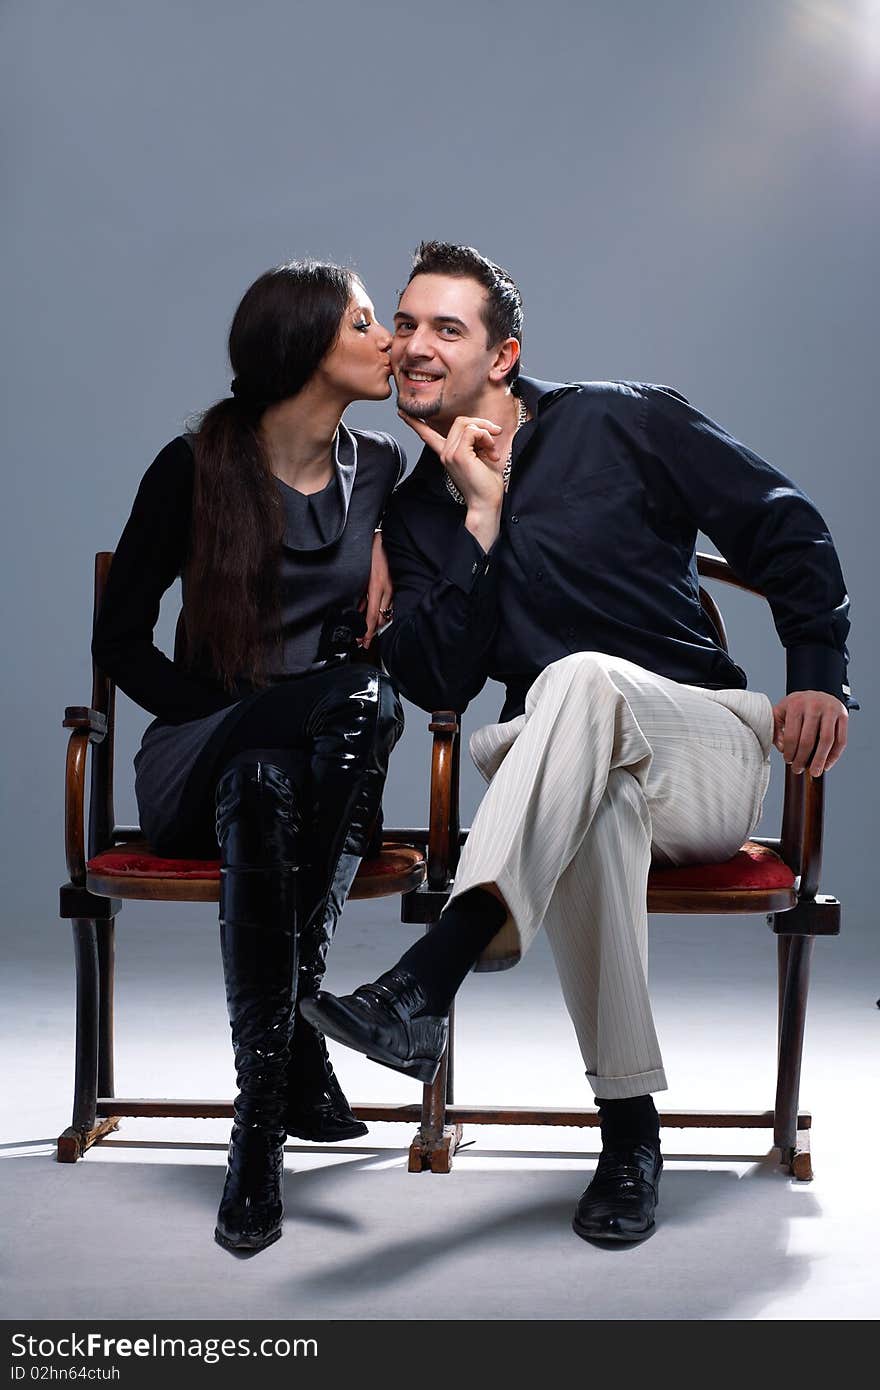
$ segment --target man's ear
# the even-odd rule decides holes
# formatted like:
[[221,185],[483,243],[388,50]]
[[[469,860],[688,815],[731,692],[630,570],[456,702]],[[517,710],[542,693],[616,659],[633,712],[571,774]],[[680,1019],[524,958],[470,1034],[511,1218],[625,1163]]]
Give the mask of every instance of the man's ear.
[[519,359],[521,351],[520,344],[516,338],[511,337],[501,342],[496,351],[496,355],[489,372],[489,379],[496,383],[504,380],[508,373]]

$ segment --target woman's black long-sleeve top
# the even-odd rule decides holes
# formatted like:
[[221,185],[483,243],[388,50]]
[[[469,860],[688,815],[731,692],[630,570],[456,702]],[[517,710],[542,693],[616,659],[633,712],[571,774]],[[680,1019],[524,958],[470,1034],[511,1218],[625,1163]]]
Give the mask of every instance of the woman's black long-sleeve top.
[[[128,520],[116,549],[93,635],[92,651],[95,661],[133,700],[168,724],[182,724],[229,707],[253,688],[244,683],[232,694],[206,671],[188,668],[160,651],[152,639],[162,596],[184,570],[190,541],[194,471],[193,451],[182,435],[165,446],[143,476]],[[322,496],[304,497],[278,481],[286,511],[286,532],[280,555],[282,660],[270,675],[280,676],[307,669],[315,656],[321,624],[327,612],[357,602],[369,579],[373,536],[389,496],[405,465],[401,449],[389,434],[349,430],[341,424],[337,442],[334,476]],[[305,545],[304,531],[313,533]]]

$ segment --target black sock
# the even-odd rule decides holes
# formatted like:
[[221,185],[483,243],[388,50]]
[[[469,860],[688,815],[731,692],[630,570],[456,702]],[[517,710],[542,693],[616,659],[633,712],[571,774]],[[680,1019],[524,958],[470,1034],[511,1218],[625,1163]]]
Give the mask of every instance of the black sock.
[[603,1147],[608,1149],[633,1147],[638,1144],[647,1143],[659,1146],[659,1119],[651,1094],[622,1099],[606,1099],[596,1098],[599,1110]]
[[400,959],[397,966],[408,971],[419,981],[426,993],[429,1011],[438,1015],[446,1014],[457,990],[483,950],[497,933],[506,919],[506,908],[487,890],[476,888],[463,894],[444,912],[436,925],[413,945]]

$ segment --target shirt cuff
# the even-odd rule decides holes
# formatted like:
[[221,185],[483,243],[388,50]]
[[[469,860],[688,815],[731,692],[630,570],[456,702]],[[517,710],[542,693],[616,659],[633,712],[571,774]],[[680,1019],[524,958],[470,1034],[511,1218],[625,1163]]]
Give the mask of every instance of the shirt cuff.
[[483,578],[493,567],[492,559],[495,546],[487,554],[473,535],[462,524],[452,541],[444,569],[444,577],[466,594],[470,594]]
[[859,705],[852,697],[847,677],[847,668],[844,656],[837,649],[818,644],[811,644],[787,648],[787,693],[809,690],[820,691],[834,695],[849,709],[858,709]]

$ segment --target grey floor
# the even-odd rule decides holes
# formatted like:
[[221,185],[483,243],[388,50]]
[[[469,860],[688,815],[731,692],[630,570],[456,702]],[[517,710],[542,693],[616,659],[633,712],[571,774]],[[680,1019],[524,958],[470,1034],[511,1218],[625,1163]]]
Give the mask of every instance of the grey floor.
[[[817,943],[802,1093],[813,1114],[814,1183],[794,1184],[773,1166],[765,1131],[664,1131],[665,1168],[657,1233],[644,1245],[605,1251],[580,1242],[569,1229],[572,1209],[596,1162],[593,1130],[471,1128],[449,1177],[406,1173],[410,1127],[376,1124],[368,1140],[329,1148],[290,1145],[286,1158],[284,1239],[255,1259],[237,1262],[210,1238],[225,1162],[226,1122],[131,1120],[74,1167],[54,1162],[54,1138],[69,1120],[73,1017],[72,956],[67,926],[24,933],[4,986],[3,1015],[12,1103],[4,1106],[1,1134],[5,1318],[702,1319],[873,1318],[878,1311],[876,1158],[880,1133],[876,1093],[878,954],[848,937]],[[761,918],[716,922],[652,919],[652,987],[671,1085],[660,1104],[670,1107],[762,1108],[773,1100],[774,943]],[[184,907],[172,929],[163,910],[130,904],[118,926],[117,1091],[126,1094],[225,1096],[231,1091],[230,1058],[212,908]],[[541,942],[516,971],[467,980],[459,1008],[458,1098],[464,1102],[577,1105],[590,1102],[549,955]],[[386,966],[411,935],[382,903],[351,905],[331,963],[331,985],[347,988]],[[413,1101],[418,1089],[396,1074],[337,1048],[337,1069],[352,1099]]]

